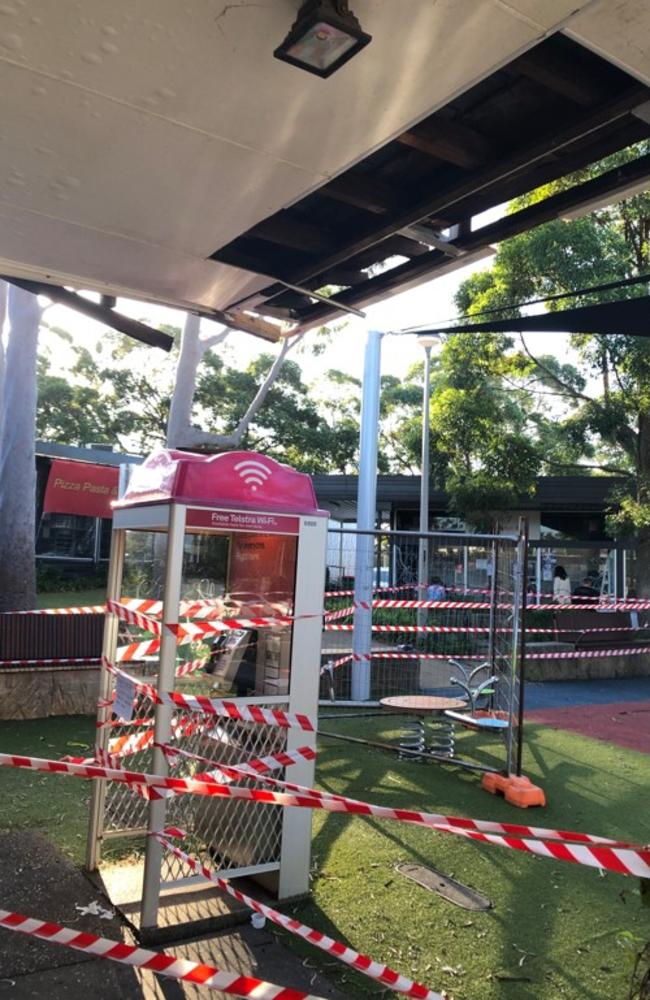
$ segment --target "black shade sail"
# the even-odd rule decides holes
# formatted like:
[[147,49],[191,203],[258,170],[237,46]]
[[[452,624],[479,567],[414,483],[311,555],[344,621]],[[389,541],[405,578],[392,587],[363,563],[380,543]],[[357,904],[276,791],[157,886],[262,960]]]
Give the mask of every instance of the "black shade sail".
[[428,330],[416,331],[421,335],[428,333],[487,332],[561,332],[650,337],[650,295],[623,300],[573,308],[529,316],[475,323],[470,321],[460,326],[460,321],[453,325]]

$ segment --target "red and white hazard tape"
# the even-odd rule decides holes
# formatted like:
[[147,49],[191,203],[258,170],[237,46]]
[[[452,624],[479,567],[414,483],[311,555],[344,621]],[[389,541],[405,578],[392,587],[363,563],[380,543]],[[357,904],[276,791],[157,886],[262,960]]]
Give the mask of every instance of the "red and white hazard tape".
[[217,621],[209,622],[170,623],[165,626],[176,635],[185,637],[193,641],[197,641],[207,636],[230,630],[272,628],[285,627],[292,624],[295,619],[289,616],[279,616],[272,618],[223,618]]
[[645,646],[641,647],[634,647],[596,650],[578,650],[563,652],[547,652],[531,653],[526,650],[526,660],[566,659],[601,658],[606,658],[618,656],[623,656],[644,655],[650,653],[650,646]]
[[209,661],[208,658],[182,662],[176,665],[175,672],[175,677],[181,677],[190,675],[204,668]]
[[35,609],[20,611],[6,611],[0,613],[0,617],[3,615],[40,616],[63,615],[84,615],[105,614],[106,609],[104,605],[96,605],[92,606],[81,606],[58,608],[51,608]]
[[[96,765],[88,765],[0,753],[0,765],[46,772],[68,774],[87,779],[103,778],[133,786],[143,785],[155,788],[167,788],[186,793],[260,802],[284,807],[315,808],[330,812],[372,816],[420,825],[443,832],[466,836],[469,832],[491,833],[487,842],[548,857],[644,878],[650,878],[650,849],[587,834],[468,819],[375,805],[309,789],[293,792],[283,792],[221,784],[205,775],[198,775],[193,778],[175,778]],[[265,782],[278,785],[278,779],[259,777]],[[284,781],[283,787],[301,789]],[[531,839],[521,837],[522,832],[532,835]],[[493,831],[507,836],[492,836]]]
[[73,666],[77,665],[96,666],[101,663],[101,659],[94,657],[64,657],[62,658],[46,658],[24,659],[6,659],[0,660],[0,667],[35,666]]
[[[463,661],[480,661],[485,660],[485,654],[475,654],[453,653],[442,654],[436,653],[372,651],[368,653],[350,653],[336,662],[335,667],[351,661],[359,662],[377,660],[419,660],[448,661],[455,657],[459,658]],[[618,656],[646,655],[650,653],[650,646],[594,650],[580,650],[553,652],[542,652],[532,653],[527,650],[525,657],[526,661],[537,660],[555,660],[608,658]],[[326,671],[322,667],[321,674]]]
[[[292,751],[250,760],[237,765],[224,765],[169,744],[159,745],[170,763],[183,757],[208,764],[211,770],[202,775],[203,780],[208,778],[225,785],[242,778],[259,778],[270,771],[290,766],[304,760],[315,760],[316,752],[311,748],[305,747]],[[134,790],[142,797],[150,800],[167,799],[183,794],[172,790],[143,786],[135,786]]]
[[[456,610],[479,611],[489,610],[492,606],[490,602],[485,601],[427,600],[399,600],[377,599],[370,602],[366,601],[355,602],[354,608],[371,609],[385,608],[398,609],[413,609],[422,608],[438,610]],[[527,611],[555,611],[596,610],[593,605],[580,603],[576,604],[527,604]],[[640,601],[636,600],[632,602],[620,602],[615,605],[600,606],[604,615],[612,611],[628,611],[650,610],[650,601]],[[498,602],[495,606],[501,610],[512,610],[514,604]]]
[[[391,592],[395,592],[415,589],[422,585],[415,583],[394,586],[386,585],[372,588],[372,593]],[[326,591],[324,595],[326,598],[330,598],[354,596],[355,592],[353,588],[352,590]]]
[[[381,983],[395,991],[420,1000],[443,1000],[441,995],[379,963],[318,931],[293,919],[237,890],[230,883],[187,854],[169,840],[165,834],[172,831],[152,834],[166,849],[189,867],[229,895],[291,933],[307,941],[324,952],[335,957],[347,965],[377,982]],[[176,835],[183,831],[173,830]]]
[[160,621],[139,611],[133,610],[120,602],[109,599],[107,602],[107,611],[115,615],[118,619],[127,623],[135,625],[158,636],[161,634],[161,625]]
[[346,655],[335,660],[331,660],[322,665],[320,671],[321,676],[351,661],[352,657],[351,655]]
[[[374,624],[370,627],[372,632],[396,633],[465,634],[490,634],[490,626],[451,626],[429,625],[422,626],[414,625],[400,625]],[[582,636],[589,635],[593,633],[608,633],[637,632],[644,629],[626,625],[615,627],[573,628],[558,628],[552,627],[546,628],[526,627],[526,634],[549,634],[554,635],[564,633],[578,634]],[[324,624],[324,631],[353,631],[355,625],[349,624]],[[495,628],[495,634],[512,634],[513,628]]]
[[142,660],[146,657],[151,656],[159,652],[161,643],[160,638],[155,638],[118,647],[115,654],[116,662],[130,662]]
[[151,685],[125,673],[103,658],[104,667],[116,675],[121,675],[129,679],[134,686],[157,704],[172,704],[193,712],[224,717],[239,721],[283,728],[295,728],[311,732],[315,731],[313,723],[306,715],[289,713],[276,709],[265,708],[257,705],[240,705],[236,702],[219,699],[212,699],[202,696],[187,695],[180,692],[159,692]]
[[283,987],[249,976],[231,972],[188,960],[115,941],[86,932],[68,928],[58,924],[34,919],[15,912],[0,910],[0,926],[8,930],[14,931],[67,947],[101,958],[109,959],[132,967],[146,969],[167,978],[209,988],[242,998],[254,998],[258,1000],[323,1000],[315,995]]
[[160,747],[170,761],[175,758],[182,757],[206,763],[213,769],[209,773],[224,784],[243,777],[259,778],[270,771],[292,766],[303,761],[312,761],[316,759],[316,751],[311,747],[302,747],[292,751],[284,751],[236,764],[224,764],[169,744],[165,744]]
[[355,609],[353,605],[339,610],[326,612],[325,611],[324,618],[325,623],[336,621],[354,614]]
[[445,654],[437,653],[400,652],[373,651],[369,653],[350,653],[340,661],[343,662],[353,660],[357,662],[379,659],[402,660],[421,660],[444,661],[448,662],[452,658],[457,657],[465,661],[479,660],[484,661],[486,658],[485,654],[471,654],[449,653]]

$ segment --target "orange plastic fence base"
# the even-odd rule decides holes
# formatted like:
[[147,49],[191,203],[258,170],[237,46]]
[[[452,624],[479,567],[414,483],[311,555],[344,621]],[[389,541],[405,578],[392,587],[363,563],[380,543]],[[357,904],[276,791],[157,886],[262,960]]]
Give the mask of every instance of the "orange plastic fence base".
[[527,777],[523,776],[486,773],[482,779],[482,787],[492,794],[501,794],[509,804],[522,808],[537,806],[544,806],[546,802],[544,791],[539,787],[534,785]]

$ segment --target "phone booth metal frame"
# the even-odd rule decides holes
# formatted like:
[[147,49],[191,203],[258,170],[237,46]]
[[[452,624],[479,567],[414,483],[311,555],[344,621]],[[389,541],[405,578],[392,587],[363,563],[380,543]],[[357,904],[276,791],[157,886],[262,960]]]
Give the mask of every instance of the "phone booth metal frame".
[[[287,692],[229,699],[243,705],[283,706],[289,713],[307,715],[316,724],[318,701],[328,513],[318,509],[310,478],[267,457],[241,451],[210,456],[163,450],[150,456],[142,466],[135,467],[125,496],[115,504],[107,599],[121,601],[126,535],[129,530],[162,533],[166,538],[161,637],[157,682],[160,693],[174,691],[177,648],[176,636],[164,625],[178,625],[185,539],[189,533],[232,535],[243,532],[261,537],[292,536],[297,540]],[[280,900],[308,893],[311,844],[311,809],[284,809],[278,863],[260,866],[260,874],[277,869],[275,893]],[[154,837],[147,836],[141,915],[142,927],[156,927],[161,887],[162,847]],[[92,870],[98,868],[103,837],[106,782],[96,781],[93,788],[86,866]],[[168,704],[156,704],[152,771],[157,774],[167,774],[167,759],[160,746],[170,739],[173,708]],[[111,717],[109,707],[113,678],[107,670],[102,671],[98,714],[98,750],[106,750]],[[102,655],[111,663],[117,648],[118,620],[107,614]],[[166,803],[164,798],[148,802],[148,833],[165,827]],[[308,787],[314,784],[314,760],[301,760],[291,768],[291,780]],[[286,729],[286,750],[315,745],[316,732]],[[254,865],[225,875],[256,875]]]

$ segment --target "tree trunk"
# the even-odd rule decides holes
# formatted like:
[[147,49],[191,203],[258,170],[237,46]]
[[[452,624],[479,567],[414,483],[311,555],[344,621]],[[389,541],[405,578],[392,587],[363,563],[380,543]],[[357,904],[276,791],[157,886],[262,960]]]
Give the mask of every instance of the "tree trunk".
[[[650,500],[650,413],[641,412],[638,419],[637,486],[637,499],[642,503],[647,505]],[[635,583],[638,596],[650,597],[650,526],[640,526],[638,530],[636,562],[636,578]]]
[[8,310],[10,326],[6,358],[6,374],[0,414],[0,610],[29,610],[35,605],[35,506],[36,498],[35,433],[37,390],[36,368],[38,336],[41,312],[36,296],[12,286],[8,296]]
[[167,435],[167,446],[171,448],[204,449],[215,452],[233,450],[242,446],[251,423],[263,405],[277,377],[289,351],[300,342],[304,334],[283,341],[271,368],[236,428],[227,434],[205,431],[193,425],[191,419],[192,406],[195,392],[198,366],[207,350],[224,340],[228,336],[229,330],[206,336],[200,335],[200,321],[198,317],[188,314],[182,337],[181,351],[177,367],[175,385],[170,408]]
[[167,446],[171,448],[183,447],[183,433],[191,421],[191,412],[195,390],[197,369],[203,355],[203,350],[200,341],[200,318],[188,312],[182,335],[180,354],[177,365],[174,388],[170,407],[167,431]]

